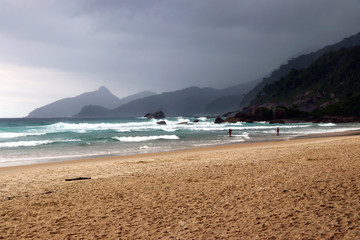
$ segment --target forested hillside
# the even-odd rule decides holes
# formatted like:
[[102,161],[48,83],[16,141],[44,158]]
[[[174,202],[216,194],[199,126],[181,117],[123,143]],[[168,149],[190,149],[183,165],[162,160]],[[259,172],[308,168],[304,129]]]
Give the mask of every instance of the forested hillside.
[[[320,57],[312,64],[308,68],[301,70],[292,69],[288,75],[273,83],[265,86],[262,91],[251,103],[251,105],[260,105],[273,103],[277,105],[294,108],[304,111],[310,112],[322,109],[321,112],[331,114],[340,113],[338,106],[346,107],[347,110],[342,111],[342,115],[358,115],[355,105],[357,105],[360,92],[360,46],[348,48],[343,48],[337,51],[330,52]],[[348,106],[350,103],[352,106]]]
[[304,69],[308,67],[319,57],[331,51],[336,51],[344,47],[351,47],[360,45],[360,32],[354,35],[344,39],[338,43],[330,45],[311,53],[302,55],[294,58],[287,62],[286,64],[282,65],[271,73],[270,76],[266,77],[254,88],[245,95],[241,103],[241,106],[245,106],[250,103],[265,86],[274,82],[280,80],[280,78],[286,76],[293,69],[299,70]]

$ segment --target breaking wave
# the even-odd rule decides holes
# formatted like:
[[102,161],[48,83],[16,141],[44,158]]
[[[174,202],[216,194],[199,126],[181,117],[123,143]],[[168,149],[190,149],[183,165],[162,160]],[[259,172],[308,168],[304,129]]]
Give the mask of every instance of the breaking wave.
[[3,132],[1,133],[0,134],[0,139],[7,139],[23,137],[30,136],[36,136],[45,135],[45,133],[25,133],[9,132]]
[[6,142],[0,143],[0,148],[7,148],[26,147],[32,147],[42,145],[44,145],[56,143],[73,142],[77,142],[82,140],[78,139],[71,139],[63,140],[59,139],[61,140],[47,140],[29,141],[22,141],[10,142]]
[[164,139],[167,140],[178,140],[179,138],[178,136],[174,135],[164,135],[160,136],[144,136],[126,137],[114,137],[112,138],[121,142],[139,142],[148,141]]

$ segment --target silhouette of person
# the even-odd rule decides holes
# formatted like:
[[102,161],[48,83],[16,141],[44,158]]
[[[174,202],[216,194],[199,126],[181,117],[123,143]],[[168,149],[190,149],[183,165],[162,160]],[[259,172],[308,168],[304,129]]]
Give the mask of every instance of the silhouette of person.
[[279,136],[279,127],[277,127],[277,136]]
[[229,138],[232,134],[232,129],[229,129],[228,134],[229,134]]

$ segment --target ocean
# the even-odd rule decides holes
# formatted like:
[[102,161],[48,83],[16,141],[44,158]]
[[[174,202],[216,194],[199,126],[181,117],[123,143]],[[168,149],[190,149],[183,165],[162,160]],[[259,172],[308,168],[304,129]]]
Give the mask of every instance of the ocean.
[[[251,123],[232,123],[214,124],[214,118],[195,118],[175,117],[164,119],[167,125],[159,125],[155,119],[137,118],[102,119],[76,119],[72,118],[38,119],[19,118],[13,119],[0,119],[0,167],[21,165],[104,156],[115,156],[168,151],[226,144],[252,142],[290,139],[297,136],[354,130],[360,130],[360,123],[335,124],[331,123],[270,124],[265,122]],[[276,128],[280,127],[280,136],[276,135]],[[232,137],[228,136],[228,129],[232,129]]]

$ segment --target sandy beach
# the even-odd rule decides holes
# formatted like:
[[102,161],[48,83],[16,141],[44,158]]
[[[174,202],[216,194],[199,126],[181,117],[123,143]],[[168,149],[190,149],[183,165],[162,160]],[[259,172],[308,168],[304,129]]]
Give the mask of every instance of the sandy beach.
[[[111,157],[12,167],[0,168],[0,239],[200,239],[360,239],[360,135],[347,135],[258,143],[230,145],[191,150],[118,157]],[[92,179],[68,181],[80,177]]]

